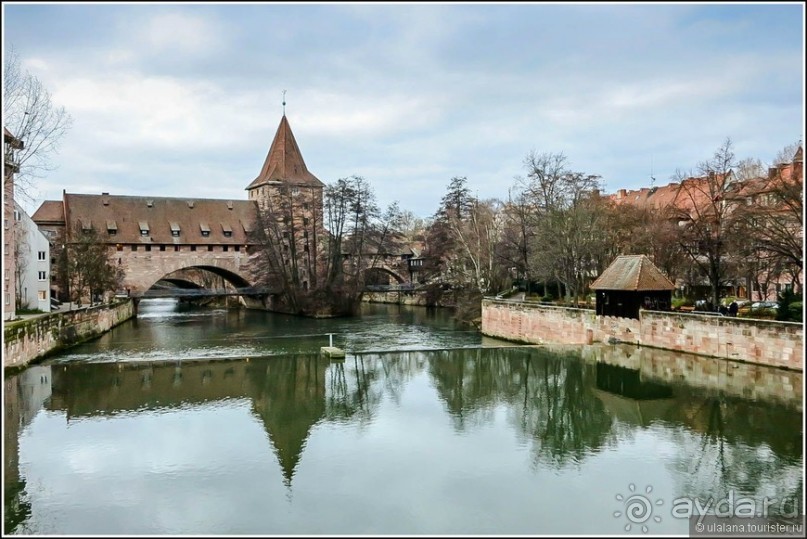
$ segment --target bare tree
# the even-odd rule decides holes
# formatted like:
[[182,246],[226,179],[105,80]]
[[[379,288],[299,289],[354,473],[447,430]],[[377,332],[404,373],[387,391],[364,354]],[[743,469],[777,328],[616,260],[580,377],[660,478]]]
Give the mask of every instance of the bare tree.
[[801,141],[798,141],[787,145],[779,151],[773,161],[773,165],[778,165],[792,162],[795,155],[799,147],[803,146],[802,145]]
[[569,170],[565,155],[551,153],[537,154],[533,151],[524,160],[527,176],[524,182],[524,192],[530,199],[535,211],[533,226],[534,234],[530,258],[530,266],[535,273],[545,279],[553,279],[565,284],[567,293],[575,303],[585,288],[588,280],[594,276],[608,247],[607,218],[607,205],[599,195],[600,185],[600,176]]
[[20,310],[29,306],[24,294],[26,277],[30,261],[31,248],[27,238],[27,233],[25,228],[21,222],[16,222],[13,230],[14,238],[14,254],[15,264],[14,269],[15,275],[16,309]]
[[17,152],[16,160],[20,167],[19,171],[15,177],[15,194],[29,200],[34,200],[34,180],[56,167],[51,158],[65,134],[72,125],[72,119],[65,109],[54,104],[49,92],[38,78],[22,68],[19,56],[14,48],[10,46],[5,57],[3,82],[4,86],[3,121],[6,128],[17,138],[24,141],[24,147]]
[[91,227],[85,227],[77,220],[71,230],[71,237],[66,250],[66,266],[67,278],[71,295],[70,299],[80,305],[87,298],[90,305],[100,300],[106,292],[114,292],[119,288],[123,280],[124,272],[113,260],[107,246],[102,242],[96,229]]
[[747,158],[737,162],[735,177],[739,182],[765,177],[767,174],[767,169],[762,161],[757,158]]
[[771,169],[768,177],[748,185],[737,197],[739,212],[748,251],[764,269],[775,268],[782,273],[793,267],[794,282],[798,283],[798,276],[803,268],[803,224],[804,220],[803,197],[803,165],[794,162],[789,169],[781,166]]
[[249,271],[254,281],[275,290],[280,290],[278,307],[294,313],[302,313],[308,310],[316,310],[312,305],[312,291],[318,288],[319,273],[322,266],[322,253],[318,246],[322,228],[321,203],[321,187],[285,183],[272,188],[270,195],[259,201],[255,229],[249,233],[255,247],[250,250]]
[[720,290],[729,276],[729,254],[736,251],[740,238],[738,214],[735,210],[738,203],[735,194],[736,186],[733,173],[736,162],[731,139],[727,138],[710,159],[702,162],[698,165],[700,176],[676,172],[675,179],[680,183],[672,209],[673,215],[681,223],[680,246],[708,280],[711,290],[712,305],[719,305]]

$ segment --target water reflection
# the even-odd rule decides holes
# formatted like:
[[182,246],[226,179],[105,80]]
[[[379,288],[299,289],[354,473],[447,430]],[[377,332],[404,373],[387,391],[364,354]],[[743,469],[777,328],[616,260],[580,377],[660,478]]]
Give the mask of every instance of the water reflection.
[[[737,394],[732,383],[702,373],[723,369],[726,362],[679,356],[664,358],[664,352],[615,347],[577,349],[513,348],[355,354],[334,364],[316,355],[302,354],[233,361],[126,363],[78,363],[36,367],[6,379],[5,422],[5,531],[40,531],[33,514],[49,511],[41,491],[33,501],[21,465],[20,442],[40,408],[51,417],[64,417],[68,425],[85,420],[148,417],[158,421],[170,410],[189,416],[231,405],[246,406],[265,433],[267,444],[278,463],[283,487],[290,491],[302,469],[319,470],[325,501],[339,461],[322,458],[324,447],[316,446],[305,464],[312,433],[332,433],[330,449],[340,455],[360,454],[368,438],[350,432],[374,433],[404,430],[414,440],[425,436],[439,453],[440,444],[473,452],[468,443],[501,444],[501,432],[484,439],[485,429],[504,425],[519,443],[508,453],[498,455],[504,462],[478,462],[479,468],[524,470],[519,450],[525,448],[529,472],[536,478],[549,471],[574,482],[581,467],[607,457],[626,476],[635,462],[620,452],[648,435],[666,452],[647,456],[673,486],[668,494],[717,498],[732,489],[754,496],[801,496],[802,435],[800,389],[763,401],[764,392],[757,392],[757,401]],[[366,466],[407,467],[407,449],[386,444],[387,459]],[[758,386],[781,384],[783,371],[756,367],[751,374]],[[409,533],[418,528],[402,514],[397,522],[378,522],[377,532]],[[362,491],[359,499],[366,508],[373,508],[388,489],[403,488],[402,484],[377,485],[377,491]],[[467,515],[457,507],[444,531],[464,532]],[[255,515],[250,533],[266,533],[284,528]],[[539,484],[531,484],[521,493],[538,504],[547,503]],[[612,511],[578,516],[613,526]],[[441,474],[441,468],[427,460],[414,474]],[[349,517],[344,526],[333,532],[350,533],[364,529]],[[801,387],[801,374],[786,373],[791,388]],[[46,443],[48,436],[29,434],[28,444]],[[424,421],[400,423],[396,413]],[[448,421],[454,434],[439,431],[439,424]],[[515,533],[525,526],[513,524],[502,532]],[[569,531],[555,521],[556,528],[539,530]],[[81,523],[73,523],[64,530],[81,529]],[[538,522],[525,514],[525,525]],[[362,475],[361,465],[351,473]]]

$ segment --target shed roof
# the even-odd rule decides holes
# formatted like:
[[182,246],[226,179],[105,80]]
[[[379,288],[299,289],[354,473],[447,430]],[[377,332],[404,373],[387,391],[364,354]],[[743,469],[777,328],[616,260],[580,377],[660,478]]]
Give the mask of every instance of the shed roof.
[[646,255],[623,255],[617,257],[611,264],[591,285],[591,289],[596,290],[652,291],[673,290],[675,286],[652,262]]

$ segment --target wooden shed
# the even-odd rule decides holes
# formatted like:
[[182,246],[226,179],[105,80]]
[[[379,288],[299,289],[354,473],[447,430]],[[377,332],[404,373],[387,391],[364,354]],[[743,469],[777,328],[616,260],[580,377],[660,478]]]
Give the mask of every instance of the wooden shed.
[[596,292],[596,314],[601,315],[638,319],[640,308],[655,310],[670,310],[674,285],[652,262],[646,255],[624,255],[616,258],[608,268],[589,287]]

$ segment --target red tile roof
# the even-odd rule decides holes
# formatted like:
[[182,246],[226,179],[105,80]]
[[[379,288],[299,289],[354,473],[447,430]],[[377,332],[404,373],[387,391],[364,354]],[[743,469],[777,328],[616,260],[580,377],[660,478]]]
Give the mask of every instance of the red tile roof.
[[260,174],[254,179],[246,189],[248,190],[275,182],[280,182],[292,185],[302,185],[323,187],[323,183],[308,171],[300,151],[285,115],[283,115]]
[[[257,207],[254,201],[232,201],[217,199],[206,199],[76,194],[64,193],[68,222],[68,234],[72,232],[72,227],[78,221],[91,224],[108,243],[221,244],[250,244],[245,229],[250,230],[255,223]],[[47,201],[37,212],[45,214]],[[172,236],[172,228],[179,231],[179,237]],[[202,231],[209,228],[209,236],[203,236]],[[112,227],[117,231],[113,236],[108,233]],[[225,231],[231,231],[231,236],[224,236]],[[141,235],[141,230],[147,230],[147,235]]]
[[64,223],[64,219],[63,202],[47,200],[43,202],[33,215],[32,220],[39,225],[40,224],[53,224]]
[[653,291],[672,290],[676,287],[652,262],[646,255],[623,255],[616,258],[612,263],[589,287],[593,290]]

